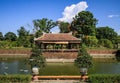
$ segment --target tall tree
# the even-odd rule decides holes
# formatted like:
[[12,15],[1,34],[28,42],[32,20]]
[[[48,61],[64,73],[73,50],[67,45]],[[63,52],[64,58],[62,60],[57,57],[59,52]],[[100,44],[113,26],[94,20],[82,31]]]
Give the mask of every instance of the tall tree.
[[[51,29],[56,26],[56,22],[53,22],[53,20],[50,20],[46,18],[38,19],[37,20],[33,20],[34,27],[37,33],[39,33],[40,34],[39,36],[44,32],[46,32],[46,33],[50,33],[50,31]],[[40,33],[41,33],[41,34]],[[38,34],[37,35],[38,35]]]
[[2,32],[0,32],[0,40],[1,42],[4,38]]
[[7,32],[4,37],[6,41],[7,40],[12,41],[16,41],[17,37],[15,33],[11,32]]
[[114,29],[111,28],[107,26],[105,27],[99,27],[97,28],[97,32],[96,37],[99,39],[107,39],[113,42],[114,42],[115,38],[116,40],[117,34],[114,30]]
[[60,28],[60,33],[66,33],[70,32],[70,24],[67,22],[58,22],[59,30]]
[[80,37],[80,34],[84,35],[87,36],[85,35],[95,36],[96,30],[95,32],[96,28],[97,19],[95,18],[94,17],[92,13],[88,11],[81,11],[83,12],[79,12],[75,17],[74,19],[73,17],[73,20],[71,24],[71,29],[73,32],[73,33],[76,37]]
[[20,46],[29,47],[30,43],[29,38],[29,31],[27,31],[24,27],[20,27],[20,29],[18,31],[17,29],[18,35],[19,36],[17,42],[18,40],[18,46]]
[[21,26],[19,30],[17,30],[19,38],[20,37],[21,37],[29,35],[29,31],[27,31],[22,25],[22,28]]

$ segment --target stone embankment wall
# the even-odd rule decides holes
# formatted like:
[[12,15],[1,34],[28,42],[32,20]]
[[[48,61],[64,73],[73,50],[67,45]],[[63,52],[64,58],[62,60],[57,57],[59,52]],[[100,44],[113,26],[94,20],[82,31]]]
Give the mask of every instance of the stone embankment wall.
[[88,54],[89,52],[92,57],[93,55],[93,58],[115,58],[115,57],[117,50],[88,50]]
[[[69,52],[71,51],[67,52],[44,52],[43,54],[46,58],[51,59],[55,58],[56,59],[63,59],[61,58],[68,59],[75,59],[77,56],[78,52],[73,52],[75,51]],[[93,55],[93,58],[115,58],[116,50],[88,50],[88,54],[89,52],[92,57]]]
[[63,59],[61,58],[68,59],[75,59],[77,57],[77,53],[79,52],[44,52],[43,55],[48,59]]
[[31,53],[31,50],[29,49],[25,50],[27,49],[0,49],[0,57],[17,57],[15,58],[20,57],[29,57]]
[[[62,51],[60,52],[43,52],[43,55],[48,59],[75,59],[77,56],[78,52],[74,51],[63,51],[65,52]],[[4,57],[2,56],[6,57],[7,55],[7,57],[11,56],[22,57],[29,57],[31,53],[31,50],[29,49],[25,50],[27,49],[0,49],[0,56]],[[93,58],[114,58],[117,50],[88,50],[88,54],[89,52],[92,57],[93,55]]]

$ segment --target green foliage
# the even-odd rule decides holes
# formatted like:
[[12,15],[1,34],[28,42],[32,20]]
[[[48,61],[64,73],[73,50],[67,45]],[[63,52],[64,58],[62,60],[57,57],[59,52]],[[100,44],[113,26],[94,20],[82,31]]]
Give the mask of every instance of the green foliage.
[[15,41],[17,38],[16,34],[12,32],[9,32],[5,34],[4,39],[7,40],[11,41]]
[[94,75],[90,75],[89,78],[90,83],[120,83],[120,75],[116,74],[118,75],[114,74],[92,74]]
[[92,58],[87,52],[85,48],[86,47],[81,46],[78,53],[77,57],[74,62],[75,62],[75,65],[79,68],[88,68],[92,67],[93,62],[92,64]]
[[96,18],[94,18],[93,14],[91,12],[87,11],[81,11],[83,12],[79,12],[75,17],[74,19],[73,17],[73,20],[71,24],[71,31],[75,32],[73,31],[77,32],[76,37],[80,37],[80,34],[86,35],[95,36],[96,31],[95,33],[96,30],[95,27],[96,29],[96,25],[97,21]]
[[96,34],[97,32],[96,37],[99,39],[107,39],[113,42],[114,42],[114,41],[117,36],[117,33],[114,31],[115,30],[107,26],[105,27],[100,27],[95,30],[97,31]]
[[99,39],[98,45],[108,48],[113,48],[113,45],[111,41],[107,39],[101,39],[100,41]]
[[29,47],[31,46],[29,34],[29,30],[28,32],[24,27],[20,27],[20,28],[21,29],[17,30],[18,34],[19,38],[18,36],[17,42],[18,46]]
[[46,63],[44,62],[46,62],[45,58],[42,54],[42,53],[41,49],[37,46],[36,46],[32,48],[32,54],[31,54],[29,63],[31,66],[32,67],[36,66],[40,68],[45,67]]
[[1,42],[4,38],[2,32],[0,32],[0,40]]
[[115,48],[120,48],[120,36],[117,36],[115,39],[114,46],[115,44]]
[[70,32],[70,24],[67,22],[59,22],[59,25],[60,33],[66,33]]
[[42,34],[43,36],[43,32],[39,30],[35,33],[35,37],[37,38],[41,36]]
[[116,44],[120,43],[120,36],[117,36],[115,39],[115,43],[118,43]]
[[85,43],[86,46],[91,47],[97,47],[98,45],[98,39],[94,36],[87,36],[83,38],[83,42],[81,43]]
[[8,48],[17,47],[17,42],[15,41],[0,41],[0,48]]
[[28,32],[23,26],[21,27],[19,27],[21,28],[17,30],[18,34],[18,35],[20,38],[28,35],[29,34],[29,30]]
[[[38,37],[41,36],[41,32],[44,33],[42,32],[50,33],[50,30],[54,27],[56,26],[56,22],[53,22],[53,20],[50,20],[46,18],[41,18],[43,19],[39,19],[33,20],[34,27],[37,33]],[[39,32],[40,35],[38,35]]]
[[31,80],[31,76],[29,75],[0,75],[0,83],[29,83]]

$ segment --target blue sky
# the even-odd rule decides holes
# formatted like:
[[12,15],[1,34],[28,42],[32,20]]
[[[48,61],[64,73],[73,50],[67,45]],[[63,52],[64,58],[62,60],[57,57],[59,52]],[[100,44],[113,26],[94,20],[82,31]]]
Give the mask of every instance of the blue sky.
[[[97,26],[100,27],[104,26],[108,26],[112,28],[119,34],[120,34],[120,8],[119,3],[120,5],[120,0],[0,0],[0,32],[2,32],[4,34],[10,31],[16,33],[17,35],[17,30],[22,26],[23,26],[28,30],[32,31],[33,27],[33,25],[32,21],[35,19],[39,19],[46,18],[51,19],[55,21],[60,20],[64,21],[68,21],[70,22],[73,20],[68,18],[73,16],[78,12],[82,11],[83,10],[92,12],[95,18],[98,19],[98,22]],[[52,29],[53,32],[58,32],[57,26],[56,28]]]

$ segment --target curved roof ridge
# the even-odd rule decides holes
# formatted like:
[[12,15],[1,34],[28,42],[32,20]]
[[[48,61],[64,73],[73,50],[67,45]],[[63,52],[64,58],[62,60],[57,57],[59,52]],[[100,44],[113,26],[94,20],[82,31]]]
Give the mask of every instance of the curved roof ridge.
[[49,40],[47,41],[53,41],[57,40],[62,41],[68,40],[69,41],[74,41],[78,40],[76,41],[81,40],[77,38],[72,35],[73,34],[67,33],[46,33],[44,34],[40,37],[37,38],[36,41],[38,40],[42,41],[47,40],[45,41]]

